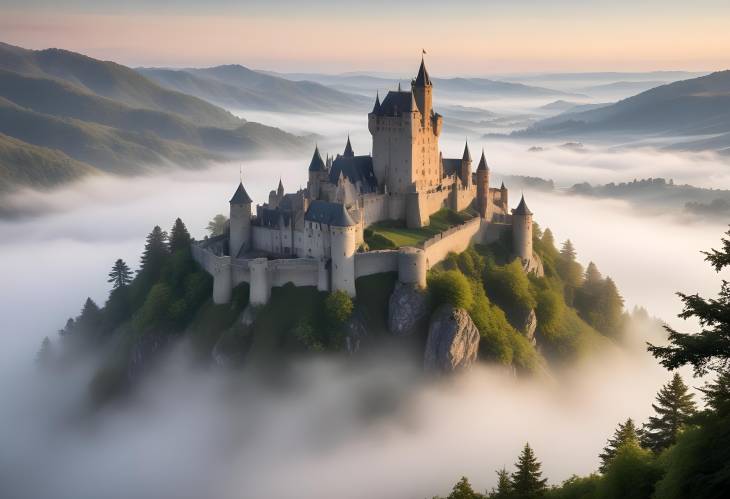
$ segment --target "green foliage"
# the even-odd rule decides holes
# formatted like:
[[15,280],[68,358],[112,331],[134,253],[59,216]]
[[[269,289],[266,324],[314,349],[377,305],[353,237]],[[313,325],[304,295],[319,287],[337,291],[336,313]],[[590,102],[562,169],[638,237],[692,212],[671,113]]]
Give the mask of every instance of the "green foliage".
[[364,235],[365,242],[371,250],[407,246],[418,246],[431,237],[452,227],[463,223],[475,215],[468,210],[458,213],[448,209],[443,209],[430,216],[429,225],[419,228],[409,228],[401,221],[391,220],[379,222],[371,225]]
[[599,456],[601,460],[600,472],[605,473],[611,462],[616,455],[618,449],[626,445],[639,445],[639,433],[633,420],[629,418],[624,422],[619,424],[612,437],[608,441],[602,452]]
[[513,497],[514,491],[510,475],[505,468],[496,471],[498,479],[497,486],[488,495],[488,499],[509,499]]
[[211,237],[222,235],[225,231],[227,221],[228,223],[228,218],[222,214],[216,214],[213,219],[209,221],[207,227],[206,225],[206,230]]
[[591,261],[586,270],[583,283],[575,292],[575,305],[583,319],[589,324],[603,334],[613,338],[618,338],[623,330],[624,325],[623,308],[623,299],[619,294],[616,286],[612,279],[602,277],[595,264]]
[[329,294],[325,300],[325,311],[328,321],[335,326],[340,326],[346,322],[351,316],[353,309],[353,302],[350,296],[343,291],[338,290]]
[[389,300],[397,281],[397,272],[387,272],[361,277],[356,280],[357,307],[365,323],[369,334],[374,336],[381,335],[389,335],[387,322],[388,318]]
[[312,324],[305,320],[301,320],[295,327],[293,330],[295,337],[309,350],[317,352],[321,352],[325,350],[325,345],[321,340],[320,335],[316,331]]
[[475,492],[466,477],[462,477],[454,486],[452,490],[446,499],[480,499],[484,498],[484,495]]
[[166,258],[169,254],[169,248],[167,239],[167,233],[161,230],[160,226],[155,226],[147,237],[143,253],[141,257],[141,263],[139,273],[144,281],[151,283],[157,280],[161,271]]
[[579,477],[575,475],[564,481],[560,486],[549,489],[545,495],[546,499],[595,499],[597,491],[601,479],[597,474],[592,474],[586,477]]
[[[684,305],[683,310],[678,316],[684,319],[696,318],[702,329],[696,334],[682,333],[668,326],[664,327],[669,333],[669,346],[661,346],[649,345],[649,351],[659,360],[662,365],[671,370],[684,365],[691,365],[696,375],[706,374],[710,370],[722,371],[730,367],[730,283],[723,279],[721,283],[720,291],[717,298],[704,299],[697,294],[689,295],[682,293],[677,293]],[[713,249],[705,254],[707,260],[717,272],[730,265],[730,238],[722,238],[723,250]],[[730,230],[725,234],[730,236]]]
[[169,249],[172,254],[180,250],[189,250],[191,242],[191,237],[185,225],[180,218],[177,217],[170,232],[169,243]]
[[660,452],[675,443],[678,434],[688,423],[691,418],[696,412],[696,406],[693,400],[693,394],[689,392],[687,386],[682,379],[679,373],[675,373],[670,382],[664,385],[657,394],[656,401],[652,406],[657,415],[650,417],[644,428],[642,444],[655,452]]
[[565,311],[565,303],[563,298],[558,292],[551,289],[542,289],[537,294],[537,301],[536,314],[539,326],[543,334],[548,335],[554,335],[563,322]]
[[143,305],[136,315],[134,321],[135,328],[139,331],[143,331],[155,327],[165,327],[170,317],[170,308],[172,304],[173,296],[171,288],[165,283],[160,282],[153,286],[147,296]]
[[523,317],[536,306],[536,301],[530,290],[529,280],[517,258],[510,263],[501,267],[495,266],[487,269],[485,279],[486,291],[491,300],[501,307],[507,314],[513,324],[515,324],[515,319]]
[[132,280],[132,273],[127,264],[120,258],[116,260],[108,276],[109,277],[108,282],[113,284],[113,289],[120,288],[129,284]]
[[516,464],[516,470],[512,475],[511,479],[514,492],[514,497],[520,499],[531,499],[544,497],[547,489],[546,484],[547,480],[542,478],[541,463],[537,460],[531,447],[527,442],[520,455]]
[[636,443],[629,443],[619,448],[608,466],[598,487],[596,497],[600,499],[650,499],[656,482],[662,474],[650,451],[643,449]]
[[398,246],[389,238],[385,236],[379,232],[375,232],[370,228],[364,229],[364,238],[366,245],[367,243],[368,250],[372,251],[388,249],[394,249]]
[[566,240],[563,244],[560,252],[555,261],[555,267],[558,274],[564,284],[564,291],[566,303],[573,307],[575,293],[578,288],[583,284],[583,270],[580,264],[576,260],[576,252],[571,240]]
[[448,304],[460,308],[469,309],[473,303],[472,288],[467,278],[460,271],[452,270],[447,271],[437,272],[428,276],[428,288],[431,295],[433,304],[436,306],[443,304]]

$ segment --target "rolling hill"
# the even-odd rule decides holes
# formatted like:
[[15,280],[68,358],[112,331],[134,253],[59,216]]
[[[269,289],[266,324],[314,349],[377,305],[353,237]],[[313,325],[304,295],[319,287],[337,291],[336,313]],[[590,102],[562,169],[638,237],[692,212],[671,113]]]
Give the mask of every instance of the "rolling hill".
[[139,68],[138,72],[164,86],[175,90],[196,96],[217,104],[231,108],[294,112],[349,111],[366,109],[372,102],[358,95],[345,93],[311,81],[291,81],[283,78],[252,70],[240,65],[227,65],[208,68],[176,70],[156,68]]
[[81,54],[59,49],[31,50],[0,43],[0,69],[14,72],[30,76],[60,79],[100,96],[109,98],[131,107],[161,111],[175,114],[202,125],[224,127],[234,127],[241,124],[241,120],[225,110],[201,99],[165,88],[144,77],[132,69],[109,61],[100,61]]
[[579,112],[571,112],[537,122],[533,127],[512,134],[518,137],[556,137],[573,139],[592,136],[609,136],[613,134],[625,136],[675,137],[684,143],[685,138],[726,134],[730,132],[730,71],[722,71],[705,76],[660,86],[610,105],[596,109]]

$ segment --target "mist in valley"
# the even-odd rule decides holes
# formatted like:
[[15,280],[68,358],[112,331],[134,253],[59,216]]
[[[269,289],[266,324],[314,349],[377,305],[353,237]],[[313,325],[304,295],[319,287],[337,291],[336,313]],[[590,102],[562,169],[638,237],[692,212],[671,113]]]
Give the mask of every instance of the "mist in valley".
[[[662,329],[654,322],[635,323],[626,347],[611,347],[579,364],[537,379],[517,378],[502,369],[482,365],[458,377],[436,381],[424,379],[417,363],[394,354],[359,362],[355,359],[314,358],[272,368],[278,375],[250,368],[238,373],[192,366],[183,344],[172,352],[129,399],[90,415],[85,409],[88,383],[96,360],[82,361],[70,371],[48,373],[36,368],[33,359],[43,337],[54,335],[68,317],[77,315],[86,295],[103,304],[109,289],[105,276],[118,257],[136,268],[146,235],[157,223],[166,229],[180,216],[194,237],[201,239],[208,221],[217,213],[227,214],[228,201],[238,183],[240,167],[246,189],[257,204],[263,201],[281,178],[288,192],[306,184],[310,154],[217,165],[199,170],[180,169],[136,179],[96,176],[51,192],[19,191],[3,201],[23,216],[0,221],[0,271],[4,284],[0,289],[3,347],[0,351],[0,482],[8,497],[107,498],[378,497],[425,497],[445,493],[462,474],[481,490],[494,486],[496,468],[511,467],[526,440],[533,446],[551,483],[597,469],[599,452],[619,421],[632,417],[642,422],[650,414],[653,395],[669,376],[644,349],[644,340],[661,341]],[[693,328],[675,317],[681,307],[675,291],[715,294],[720,281],[699,252],[717,246],[726,227],[721,221],[689,220],[676,214],[645,211],[623,201],[594,199],[525,188],[524,195],[541,228],[551,228],[558,242],[571,238],[582,264],[594,261],[603,274],[613,277],[629,308],[644,305],[650,314],[681,328]],[[468,137],[473,159],[484,146],[495,186],[506,175],[527,175],[553,179],[560,188],[580,182],[605,183],[660,176],[695,185],[730,188],[730,165],[713,155],[620,149],[588,144],[581,152],[541,143],[543,152],[528,152],[526,143],[483,139],[474,130]],[[318,134],[321,154],[341,152],[349,131],[356,155],[371,152],[364,116],[240,112],[246,117],[295,132]],[[440,143],[445,157],[461,157],[465,136],[447,132]],[[520,191],[510,189],[511,206],[519,201]]]

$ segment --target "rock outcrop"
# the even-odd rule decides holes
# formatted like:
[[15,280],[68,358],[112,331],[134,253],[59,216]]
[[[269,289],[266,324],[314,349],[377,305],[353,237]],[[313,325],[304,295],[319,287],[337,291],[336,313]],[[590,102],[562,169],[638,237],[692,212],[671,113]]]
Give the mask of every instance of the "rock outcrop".
[[448,305],[443,305],[434,312],[430,322],[428,337],[424,355],[424,366],[426,370],[446,373],[465,368],[471,366],[477,359],[480,336],[478,330],[466,310]]
[[391,333],[396,336],[405,336],[413,334],[421,325],[425,325],[428,315],[428,309],[427,296],[425,291],[414,285],[397,282],[394,290],[391,295],[389,300],[388,319],[388,328]]
[[358,352],[364,339],[367,337],[368,333],[363,316],[360,310],[356,308],[352,315],[345,324],[345,345],[346,351],[350,354],[354,354]]
[[522,334],[534,345],[536,343],[535,336],[535,332],[537,328],[537,319],[536,314],[534,309],[530,309],[521,322],[519,329]]

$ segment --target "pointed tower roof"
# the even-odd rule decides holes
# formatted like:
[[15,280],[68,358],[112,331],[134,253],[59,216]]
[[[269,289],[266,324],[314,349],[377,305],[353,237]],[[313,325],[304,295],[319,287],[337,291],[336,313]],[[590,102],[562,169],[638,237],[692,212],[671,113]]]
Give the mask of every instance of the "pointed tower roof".
[[523,195],[520,202],[517,207],[517,208],[512,211],[513,215],[531,215],[533,214],[529,209],[527,206]]
[[346,146],[344,150],[343,155],[345,157],[354,157],[354,153],[353,149],[351,145],[349,134],[348,134]]
[[480,160],[477,169],[477,171],[488,171],[489,169],[485,156],[484,150],[482,148],[482,152]]
[[248,204],[252,203],[252,201],[241,182],[238,187],[233,196],[228,203],[232,204]]
[[502,182],[501,185],[500,190],[506,190],[506,188],[504,182]]
[[381,104],[379,98],[379,92],[376,92],[376,99],[372,112],[376,114],[380,112]]
[[431,85],[431,81],[427,71],[425,67],[425,62],[423,56],[422,59],[419,70],[418,74],[415,80],[415,86],[419,86],[422,87]]
[[282,180],[280,177],[277,189],[278,194],[279,193],[283,193],[284,191],[284,187],[282,181]]
[[471,162],[472,160],[468,146],[468,140],[465,144],[465,147],[462,159],[462,161],[466,161]]
[[308,169],[310,172],[325,171],[325,165],[317,146],[316,147],[313,156]]

